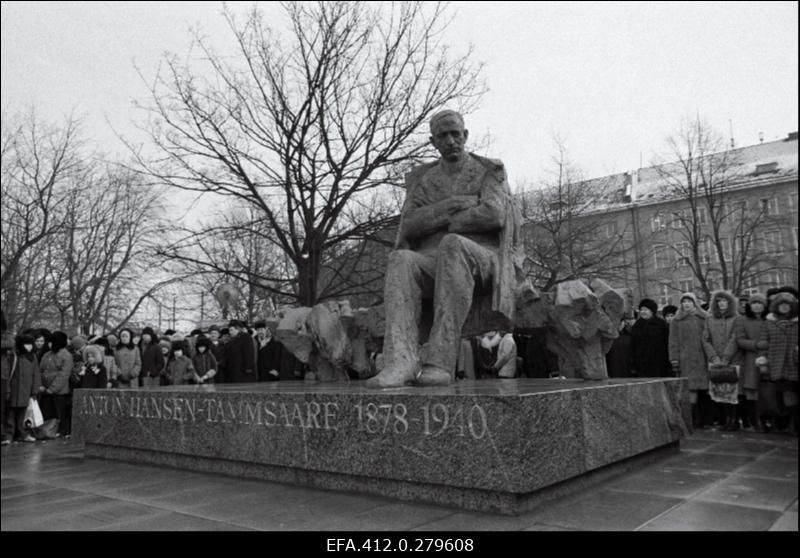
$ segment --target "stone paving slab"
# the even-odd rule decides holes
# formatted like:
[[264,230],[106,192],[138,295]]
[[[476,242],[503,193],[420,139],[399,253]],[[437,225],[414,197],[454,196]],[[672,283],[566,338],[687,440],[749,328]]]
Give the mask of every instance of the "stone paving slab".
[[2,466],[2,531],[64,530],[69,531],[210,531],[239,530],[348,532],[357,531],[455,532],[506,531],[646,530],[709,531],[798,531],[797,439],[785,435],[702,431],[683,441],[681,454],[607,480],[580,493],[546,504],[516,517],[485,512],[467,512],[441,506],[398,502],[382,497],[300,487],[293,485],[83,457],[83,446],[74,440],[59,440],[2,447]]

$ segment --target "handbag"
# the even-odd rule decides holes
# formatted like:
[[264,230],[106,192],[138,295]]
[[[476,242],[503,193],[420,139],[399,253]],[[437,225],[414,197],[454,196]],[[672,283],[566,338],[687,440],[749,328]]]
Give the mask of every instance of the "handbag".
[[24,416],[23,425],[28,428],[38,428],[44,423],[43,417],[36,399],[30,397],[28,405],[26,408]]
[[733,365],[711,364],[713,365],[709,365],[709,381],[715,383],[737,383],[739,378],[739,366]]

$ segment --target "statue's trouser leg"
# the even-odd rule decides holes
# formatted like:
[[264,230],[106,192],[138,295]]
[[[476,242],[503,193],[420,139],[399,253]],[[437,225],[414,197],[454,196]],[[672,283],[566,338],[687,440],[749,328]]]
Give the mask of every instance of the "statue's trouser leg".
[[489,249],[485,248],[471,240],[456,234],[447,234],[439,244],[436,265],[434,300],[434,319],[424,365],[432,366],[451,373],[455,368],[462,329],[472,304],[476,281],[483,286],[491,285],[495,267],[496,255]]
[[387,374],[401,373],[412,376],[419,369],[419,358],[418,354],[419,332],[418,326],[420,317],[422,298],[433,291],[435,266],[435,259],[409,250],[397,250],[390,253],[387,268],[384,297],[386,320],[386,330],[384,342],[385,370]]

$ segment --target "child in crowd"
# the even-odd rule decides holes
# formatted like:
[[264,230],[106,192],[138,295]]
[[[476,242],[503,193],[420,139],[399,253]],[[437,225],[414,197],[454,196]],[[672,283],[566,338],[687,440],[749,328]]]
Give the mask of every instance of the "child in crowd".
[[83,363],[77,375],[81,378],[80,384],[80,388],[85,389],[106,389],[108,386],[108,373],[104,364],[104,356],[103,349],[100,345],[89,344],[83,350]]
[[193,383],[201,383],[199,384],[213,383],[217,368],[217,362],[213,353],[210,348],[211,344],[210,340],[206,336],[201,336],[196,340],[195,353],[191,360],[196,373],[196,378],[192,378]]
[[196,383],[201,383],[200,378],[197,374],[191,360],[186,354],[186,345],[185,341],[173,341],[171,347],[171,352],[168,361],[166,373],[165,377],[168,385],[180,385],[187,384],[191,379]]

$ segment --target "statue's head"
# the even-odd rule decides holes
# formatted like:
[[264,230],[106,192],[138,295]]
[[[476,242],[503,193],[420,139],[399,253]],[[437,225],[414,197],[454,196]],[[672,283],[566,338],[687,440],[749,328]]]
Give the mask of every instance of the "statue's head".
[[464,148],[468,135],[468,130],[465,129],[463,117],[458,112],[451,110],[443,110],[433,115],[430,120],[431,142],[444,159],[451,162],[458,162],[463,158],[466,152]]

